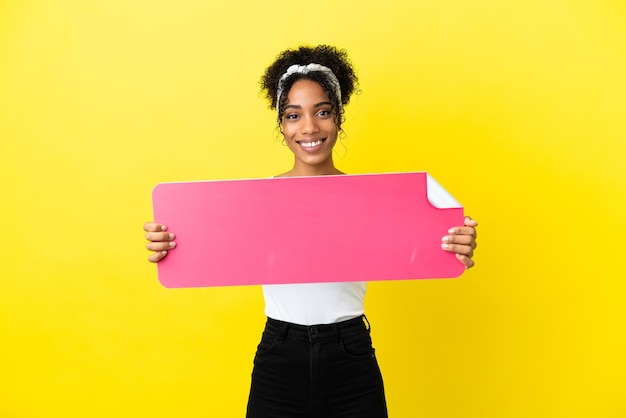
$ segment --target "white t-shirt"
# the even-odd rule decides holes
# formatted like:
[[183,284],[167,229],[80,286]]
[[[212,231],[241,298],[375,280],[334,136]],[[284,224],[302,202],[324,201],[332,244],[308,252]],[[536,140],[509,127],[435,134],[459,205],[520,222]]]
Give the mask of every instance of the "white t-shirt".
[[265,300],[265,313],[269,318],[304,325],[311,325],[335,323],[357,317],[364,313],[364,299],[366,291],[366,282],[339,282],[337,283],[285,284],[273,285],[264,285],[263,289]]

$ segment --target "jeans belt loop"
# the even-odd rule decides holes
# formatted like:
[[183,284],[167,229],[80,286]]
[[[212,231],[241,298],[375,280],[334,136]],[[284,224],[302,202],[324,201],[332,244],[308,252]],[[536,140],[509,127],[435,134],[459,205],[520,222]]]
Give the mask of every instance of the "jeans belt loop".
[[365,315],[364,313],[362,316],[363,321],[365,322],[367,331],[370,332],[371,332],[371,326],[369,321]]

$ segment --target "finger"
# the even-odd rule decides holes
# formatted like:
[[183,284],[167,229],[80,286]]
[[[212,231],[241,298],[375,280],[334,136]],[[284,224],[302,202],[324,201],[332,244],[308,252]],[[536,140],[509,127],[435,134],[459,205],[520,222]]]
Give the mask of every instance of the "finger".
[[452,235],[465,235],[475,237],[477,236],[477,232],[475,228],[471,226],[456,226],[458,227],[449,228],[448,233]]
[[464,221],[464,225],[469,226],[475,227],[478,226],[478,223],[469,216],[465,216]]
[[150,241],[155,242],[164,242],[171,241],[175,239],[175,234],[166,232],[148,232],[145,234],[145,238]]
[[176,243],[172,241],[168,242],[150,242],[146,244],[146,248],[151,251],[165,251],[174,248],[176,245]]
[[462,255],[464,255],[470,258],[473,256],[474,250],[470,245],[452,244],[446,243],[442,243],[441,248],[446,251],[451,252]]
[[457,259],[462,262],[465,267],[466,270],[473,267],[475,264],[475,263],[471,258],[461,254],[457,254]]
[[152,254],[148,257],[148,261],[155,263],[159,262],[161,260],[167,255],[167,251],[162,251]]
[[144,230],[147,232],[167,231],[167,226],[160,224],[152,222],[148,222],[144,224]]
[[447,235],[442,238],[442,243],[455,244],[465,245],[469,246],[474,249],[477,247],[477,243],[474,237],[469,235]]

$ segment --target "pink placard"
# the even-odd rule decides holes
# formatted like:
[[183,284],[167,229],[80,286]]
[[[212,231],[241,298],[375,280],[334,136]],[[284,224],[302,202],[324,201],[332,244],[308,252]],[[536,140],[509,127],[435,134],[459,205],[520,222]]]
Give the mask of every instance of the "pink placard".
[[455,202],[448,208],[435,207],[430,202],[447,193],[424,172],[308,177],[169,183],[158,184],[153,191],[154,222],[165,224],[176,236],[177,247],[158,263],[158,278],[166,288],[264,284],[393,280],[458,277],[465,269],[454,255],[441,249],[441,239],[450,227],[463,224],[463,209]]

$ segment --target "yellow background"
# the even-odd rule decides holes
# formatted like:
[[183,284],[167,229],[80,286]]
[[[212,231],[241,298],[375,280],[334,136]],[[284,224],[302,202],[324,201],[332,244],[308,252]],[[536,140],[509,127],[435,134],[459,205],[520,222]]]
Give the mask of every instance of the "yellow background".
[[155,266],[148,264],[141,225],[151,218],[150,189],[160,181],[267,177],[290,169],[291,156],[276,138],[275,117],[257,93],[259,76],[280,50],[304,43],[331,43],[347,49],[359,73],[362,91],[347,108],[346,138],[337,149],[337,166],[350,173],[426,170],[458,198],[480,223],[477,267],[456,280],[371,283],[366,306],[385,381],[391,417],[577,417],[614,418],[626,416],[626,298],[624,242],[626,234],[626,4],[622,0],[430,1],[277,2],[76,0],[0,2],[0,417],[243,417],[252,362],[264,318],[260,287],[168,290],[158,284]]

